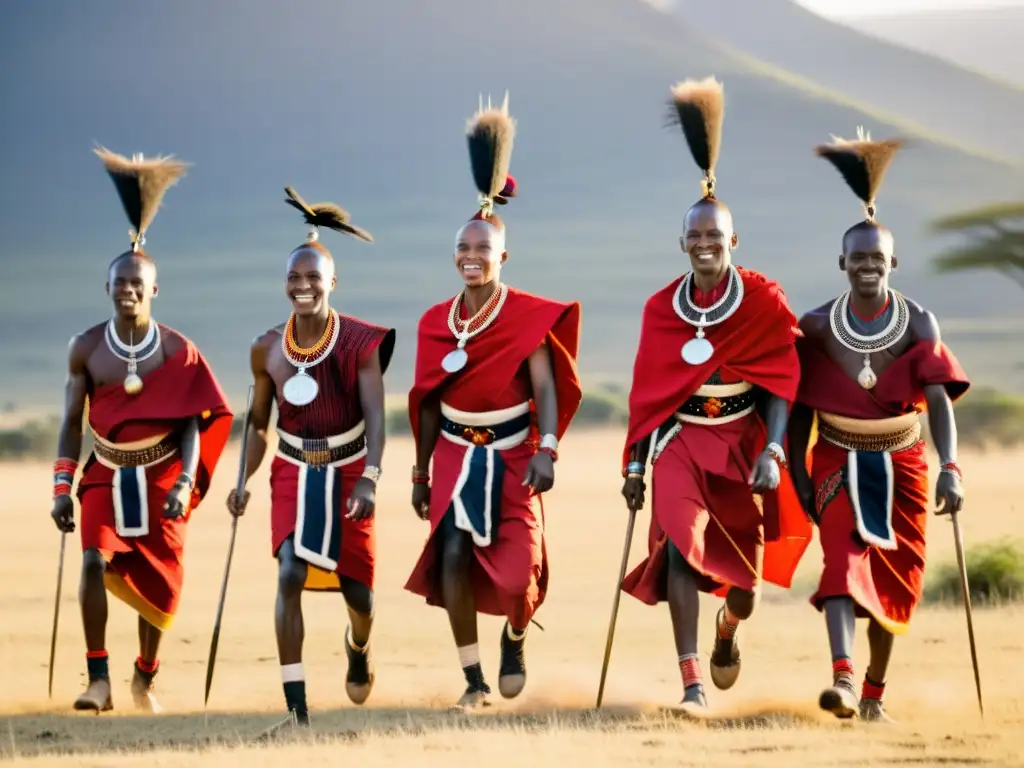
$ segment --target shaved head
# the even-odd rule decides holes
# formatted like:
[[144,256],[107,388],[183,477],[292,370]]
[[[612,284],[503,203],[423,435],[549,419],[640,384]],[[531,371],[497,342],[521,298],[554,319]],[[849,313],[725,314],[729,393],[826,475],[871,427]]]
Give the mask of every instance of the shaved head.
[[119,255],[112,260],[108,268],[108,276],[112,275],[122,265],[133,262],[139,265],[140,270],[148,273],[151,281],[155,282],[157,275],[157,271],[155,263],[150,256],[140,249],[139,251],[127,251]]
[[330,281],[335,275],[335,266],[333,257],[328,250],[316,242],[310,242],[302,245],[292,251],[289,255],[286,268],[287,272],[312,270],[319,272],[325,281]]
[[464,241],[468,233],[486,233],[490,240],[492,251],[499,256],[506,250],[505,228],[499,218],[498,222],[502,226],[497,226],[489,220],[475,219],[468,222],[457,232],[455,246],[458,251],[460,242]]

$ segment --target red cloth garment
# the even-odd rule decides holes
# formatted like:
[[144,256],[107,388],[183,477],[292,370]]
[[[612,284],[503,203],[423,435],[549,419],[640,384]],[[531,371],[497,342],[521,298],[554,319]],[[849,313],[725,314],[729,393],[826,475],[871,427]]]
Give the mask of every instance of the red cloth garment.
[[[644,602],[653,603],[665,598],[665,548],[670,538],[702,578],[702,590],[723,594],[730,585],[747,589],[763,579],[787,588],[813,534],[794,489],[788,471],[783,470],[779,489],[755,499],[747,484],[749,472],[765,444],[765,425],[756,411],[744,419],[721,425],[683,424],[680,433],[670,441],[654,465],[649,557],[624,579],[623,589]],[[632,446],[663,425],[717,371],[724,383],[745,381],[791,403],[796,395],[800,373],[794,342],[800,331],[781,287],[756,272],[737,267],[745,289],[741,306],[725,321],[704,331],[715,350],[708,362],[694,367],[681,359],[681,348],[695,336],[695,328],[678,316],[672,302],[684,275],[651,297],[645,306],[631,389],[629,426],[622,459],[627,464]]]
[[[524,629],[545,598],[548,580],[548,561],[544,537],[544,512],[541,499],[521,484],[539,438],[526,360],[545,341],[551,352],[558,402],[558,438],[562,439],[582,400],[576,364],[579,342],[580,304],[557,302],[510,288],[504,305],[493,324],[467,344],[468,361],[465,369],[450,375],[441,368],[441,359],[457,345],[447,323],[451,300],[429,308],[419,323],[415,382],[409,397],[409,414],[414,434],[418,436],[420,404],[430,395],[439,394],[445,404],[459,410],[477,413],[495,411],[530,401],[534,415],[526,442],[500,452],[505,464],[496,537],[487,547],[474,546],[470,574],[479,613],[506,616],[514,628]],[[439,575],[439,528],[449,510],[467,448],[442,436],[435,443],[432,460],[430,531],[423,552],[404,588],[424,597],[429,605],[443,606]]]
[[[358,386],[358,368],[375,350],[379,350],[382,373],[387,371],[392,358],[396,331],[339,314],[339,337],[330,356],[305,372],[318,383],[318,396],[306,406],[295,406],[284,400],[279,391],[277,398],[278,414],[277,427],[287,433],[305,439],[325,438],[344,434],[358,426],[364,417]],[[348,521],[346,504],[365,468],[365,457],[336,468],[342,480],[340,503],[334,513],[334,524],[341,527],[341,555],[335,570],[331,571],[309,564],[304,588],[313,591],[340,591],[340,576],[351,578],[373,590],[375,582],[375,517]],[[277,455],[270,466],[272,554],[276,556],[281,544],[296,531],[300,466]]]
[[[898,547],[888,552],[864,543],[857,534],[855,519],[844,478],[849,451],[818,438],[811,449],[809,471],[815,492],[824,567],[818,589],[810,601],[820,611],[826,598],[845,596],[854,600],[858,617],[874,617],[885,629],[895,634],[904,634],[922,594],[926,552],[926,533],[930,499],[924,441],[891,455],[893,470],[893,525]],[[871,419],[889,418],[926,409],[924,387],[935,384],[944,385],[951,399],[957,401],[971,385],[958,362],[945,345],[929,341],[916,342],[879,375],[875,388],[865,391],[834,362],[816,339],[802,338],[798,344],[804,378],[800,386],[799,401],[814,409],[852,418]]]
[[98,549],[109,562],[105,574],[106,588],[160,630],[167,630],[173,622],[183,586],[183,553],[188,516],[195,512],[208,491],[213,474],[228,439],[233,415],[225,396],[205,359],[191,341],[169,328],[158,327],[165,340],[180,339],[180,348],[159,367],[143,376],[144,389],[138,395],[128,395],[119,381],[99,387],[90,395],[88,414],[90,426],[99,437],[114,443],[131,442],[167,432],[179,432],[192,417],[199,420],[200,456],[187,517],[175,521],[163,518],[163,506],[183,467],[180,452],[145,470],[149,533],[139,537],[121,537],[116,530],[114,502],[114,470],[100,463],[92,453],[86,461],[77,491],[81,506],[81,537],[83,550]]
[[801,379],[797,400],[813,410],[821,410],[850,418],[873,419],[887,418],[925,410],[924,387],[940,383],[954,402],[964,395],[971,384],[955,356],[944,343],[925,340],[916,342],[877,376],[877,384],[870,390],[865,390],[828,356],[820,341],[809,337],[800,337],[796,343],[801,366]]

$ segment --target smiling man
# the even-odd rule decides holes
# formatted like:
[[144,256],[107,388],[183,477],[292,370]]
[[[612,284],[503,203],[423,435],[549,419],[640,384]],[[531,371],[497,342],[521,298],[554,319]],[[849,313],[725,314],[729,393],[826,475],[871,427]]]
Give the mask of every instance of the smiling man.
[[[275,622],[284,693],[290,719],[285,724],[309,726],[302,652],[304,633],[301,599],[303,590],[341,592],[347,604],[350,623],[343,642],[348,660],[346,691],[351,700],[360,705],[368,698],[375,679],[370,649],[375,568],[375,495],[385,443],[383,376],[394,352],[395,330],[375,326],[337,312],[328,301],[338,282],[333,255],[317,240],[320,226],[372,242],[370,234],[350,224],[348,213],[332,203],[307,204],[292,188],[286,186],[287,203],[301,212],[312,229],[307,241],[292,251],[287,260],[285,292],[293,307],[289,320],[258,337],[250,348],[254,390],[245,475],[250,478],[264,459],[272,407],[276,403],[278,444],[270,475],[272,552],[280,562]],[[243,515],[250,496],[248,490],[240,500],[232,490],[226,502],[232,515]]]
[[779,286],[756,272],[732,265],[732,254],[739,244],[730,210],[715,196],[715,175],[725,102],[721,84],[711,78],[680,83],[672,91],[673,113],[683,130],[695,161],[704,172],[704,196],[686,212],[680,243],[692,269],[652,296],[645,304],[629,402],[629,427],[623,458],[623,495],[631,512],[644,507],[646,460],[652,460],[652,507],[648,558],[626,577],[621,588],[646,604],[668,601],[683,687],[682,708],[700,711],[707,706],[697,647],[700,590],[726,596],[717,616],[710,666],[714,685],[725,690],[735,683],[741,666],[736,628],[754,612],[762,578],[787,587],[810,538],[810,529],[789,484],[783,443],[790,405],[797,392],[799,369],[795,345],[798,324]]
[[152,319],[152,303],[158,294],[156,265],[144,250],[145,236],[167,189],[183,175],[187,166],[171,158],[127,158],[102,149],[96,151],[113,181],[133,228],[131,249],[115,258],[108,268],[107,292],[114,304],[113,318],[71,339],[64,416],[58,440],[58,458],[54,467],[54,502],[52,516],[60,531],[75,530],[72,487],[81,451],[85,408],[94,443],[78,484],[83,555],[79,595],[87,650],[88,688],[74,703],[75,710],[107,711],[113,708],[106,638],[107,590],[138,612],[139,651],[130,688],[136,708],[149,713],[161,711],[153,692],[160,640],[175,618],[183,583],[183,553],[188,520],[205,496],[230,431],[232,416],[223,393],[202,355],[186,337]]
[[582,401],[575,361],[579,347],[580,304],[561,303],[512,289],[500,282],[500,269],[507,259],[505,225],[492,209],[515,194],[515,182],[508,174],[514,131],[506,100],[502,109],[481,109],[470,123],[468,141],[474,179],[482,198],[481,209],[456,235],[454,262],[464,289],[455,297],[428,309],[419,322],[414,386],[409,394],[409,414],[416,442],[417,462],[413,470],[412,504],[417,516],[430,522],[429,538],[405,588],[447,611],[467,686],[456,707],[465,712],[487,705],[490,692],[480,665],[476,612],[506,617],[500,640],[499,690],[506,699],[519,695],[526,683],[524,645],[528,624],[544,600],[549,579],[541,495],[552,488],[559,443]]
[[[941,341],[936,317],[889,286],[889,275],[897,266],[892,233],[875,220],[875,196],[900,141],[873,142],[862,134],[857,141],[838,140],[816,151],[835,166],[864,205],[867,217],[844,233],[839,266],[848,276],[850,290],[800,318],[804,336],[798,343],[803,378],[789,428],[794,481],[806,510],[818,523],[825,565],[812,605],[824,611],[833,660],[833,685],[822,692],[819,706],[841,718],[858,716],[872,722],[891,720],[881,703],[895,634],[903,634],[922,593],[928,511],[928,471],[918,414],[926,409],[941,464],[934,498],[941,514],[960,510],[963,500],[952,402],[965,393],[970,384],[955,358]],[[869,618],[870,657],[859,701],[855,690],[852,651],[855,619]],[[816,415],[818,433],[808,469],[804,460]]]

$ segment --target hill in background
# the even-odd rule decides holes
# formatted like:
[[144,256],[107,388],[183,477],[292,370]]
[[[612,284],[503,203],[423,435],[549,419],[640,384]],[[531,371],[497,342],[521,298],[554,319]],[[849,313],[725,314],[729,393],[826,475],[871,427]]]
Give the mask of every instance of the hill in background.
[[[453,233],[476,209],[462,130],[482,91],[499,97],[507,87],[519,129],[512,165],[522,192],[503,214],[510,227],[507,280],[523,289],[584,301],[581,372],[590,379],[628,380],[645,297],[686,268],[677,243],[683,212],[699,195],[698,176],[679,131],[664,129],[667,89],[678,79],[715,74],[726,84],[727,112],[718,190],[735,212],[742,243],[736,260],[782,281],[797,312],[806,310],[845,287],[836,265],[840,233],[861,217],[860,207],[832,169],[811,154],[813,146],[863,124],[880,138],[901,127],[865,114],[843,98],[800,86],[636,0],[531,0],[487,5],[461,0],[432,4],[403,0],[289,3],[182,0],[172,5],[103,0],[81,5],[43,0],[6,9],[0,41],[4,102],[13,119],[0,122],[0,277],[4,398],[26,404],[60,405],[67,338],[109,314],[102,287],[108,260],[127,246],[127,226],[111,183],[90,150],[95,141],[120,152],[173,153],[196,165],[169,194],[146,243],[161,269],[156,316],[192,337],[207,354],[233,399],[241,401],[247,379],[248,345],[256,333],[284,319],[283,258],[306,234],[300,219],[283,204],[283,185],[292,183],[308,200],[336,200],[377,237],[373,246],[323,233],[340,266],[339,309],[398,328],[399,338],[388,387],[397,392],[410,384],[416,320],[427,307],[454,294],[460,285],[450,263]],[[929,275],[926,263],[940,243],[922,238],[926,221],[942,212],[1020,195],[1024,176],[1007,164],[977,158],[953,146],[921,140],[896,160],[880,199],[880,218],[896,230],[901,259],[898,285],[948,319],[1020,316],[1019,290],[988,274],[963,282]],[[977,346],[980,363],[1000,356],[991,347]]]
[[[825,19],[790,0],[674,0],[673,15],[692,28],[717,39],[742,55],[749,55],[851,99],[864,106],[916,125],[918,130],[942,137],[977,151],[990,152],[1019,163],[1024,161],[1024,147],[1019,138],[1019,127],[1024,121],[1024,90],[962,68],[957,49],[978,51],[975,57],[1005,60],[1010,40],[1019,40],[1024,11],[996,16],[996,11],[927,12],[905,17],[850,18],[849,26]],[[930,40],[932,45],[904,47],[904,40]],[[1012,18],[1017,22],[996,33],[997,21]],[[1022,60],[1018,47],[1013,56],[1018,63]],[[856,29],[872,31],[873,37]]]
[[961,66],[978,71],[1024,88],[1024,52],[1021,47],[1021,41],[1024,36],[1024,7],[1002,7],[967,11],[952,11],[910,14],[880,17],[864,16],[852,17],[842,23],[864,33],[935,56],[941,56]]

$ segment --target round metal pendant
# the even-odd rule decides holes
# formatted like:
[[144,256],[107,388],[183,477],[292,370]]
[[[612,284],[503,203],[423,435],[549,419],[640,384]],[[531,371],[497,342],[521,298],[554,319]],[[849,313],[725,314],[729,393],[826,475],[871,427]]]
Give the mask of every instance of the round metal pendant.
[[872,389],[877,382],[877,378],[874,372],[867,364],[859,373],[857,377],[858,384],[864,389]]
[[443,359],[441,364],[443,369],[449,373],[454,373],[464,368],[468,360],[468,355],[464,349],[457,348],[446,355]]
[[708,361],[712,356],[714,350],[712,344],[705,338],[694,338],[687,342],[682,348],[681,352],[683,360],[690,365],[699,365]]
[[285,382],[282,392],[285,400],[289,403],[296,406],[303,406],[312,402],[318,394],[318,386],[315,380],[300,369],[298,373]]
[[141,378],[136,374],[132,373],[132,374],[127,375],[124,381],[124,388],[127,393],[131,395],[139,393],[143,388],[143,383]]

